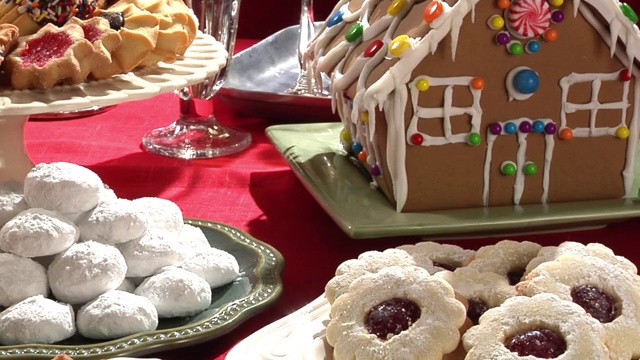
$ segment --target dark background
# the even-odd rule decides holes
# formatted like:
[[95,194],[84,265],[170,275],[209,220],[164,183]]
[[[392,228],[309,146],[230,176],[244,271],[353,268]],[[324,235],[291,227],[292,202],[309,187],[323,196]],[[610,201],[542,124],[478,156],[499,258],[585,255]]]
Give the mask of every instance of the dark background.
[[[257,39],[262,39],[286,27],[299,24],[299,17],[300,1],[296,0],[242,0],[241,5],[238,35],[239,38]],[[324,21],[329,15],[338,1],[336,0],[316,0],[314,3],[314,17],[315,21]],[[634,8],[640,14],[640,0],[629,0],[625,1]],[[494,0],[480,0],[483,1],[496,1]]]

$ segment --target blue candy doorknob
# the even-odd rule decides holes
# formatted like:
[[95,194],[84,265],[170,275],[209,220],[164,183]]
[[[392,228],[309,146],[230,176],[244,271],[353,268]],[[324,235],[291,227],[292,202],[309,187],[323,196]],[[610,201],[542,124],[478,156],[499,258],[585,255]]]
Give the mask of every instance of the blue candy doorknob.
[[513,78],[513,85],[515,89],[519,92],[523,94],[533,94],[539,88],[540,82],[538,74],[534,71],[530,69],[524,69],[517,72]]

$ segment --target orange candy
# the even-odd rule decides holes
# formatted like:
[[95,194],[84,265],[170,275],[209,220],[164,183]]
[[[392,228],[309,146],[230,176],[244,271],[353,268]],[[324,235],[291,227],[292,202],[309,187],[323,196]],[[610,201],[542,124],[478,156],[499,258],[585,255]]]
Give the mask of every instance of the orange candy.
[[559,137],[564,140],[572,140],[574,136],[572,129],[567,128],[563,128],[559,133]]
[[477,90],[481,90],[485,87],[485,83],[484,79],[480,77],[475,77],[471,82],[471,88]]
[[558,34],[557,30],[553,29],[549,29],[545,31],[543,35],[544,39],[549,42],[553,42],[557,40],[559,35]]
[[510,5],[510,0],[497,0],[497,6],[501,9],[507,9]]
[[438,1],[434,0],[428,4],[424,12],[423,17],[425,21],[429,24],[430,24],[438,18],[444,11],[444,6],[441,1]]
[[364,150],[363,150],[358,154],[358,158],[361,162],[366,163],[368,155],[366,151]]

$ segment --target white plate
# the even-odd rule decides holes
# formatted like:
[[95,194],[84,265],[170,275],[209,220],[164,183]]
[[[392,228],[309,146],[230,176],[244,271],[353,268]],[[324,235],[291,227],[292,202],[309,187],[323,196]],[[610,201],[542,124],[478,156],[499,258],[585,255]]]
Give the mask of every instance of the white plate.
[[237,344],[226,356],[225,360],[328,360],[332,359],[331,354],[326,354],[325,348],[324,335],[326,323],[329,319],[330,306],[324,294],[310,303],[291,314],[264,327]]

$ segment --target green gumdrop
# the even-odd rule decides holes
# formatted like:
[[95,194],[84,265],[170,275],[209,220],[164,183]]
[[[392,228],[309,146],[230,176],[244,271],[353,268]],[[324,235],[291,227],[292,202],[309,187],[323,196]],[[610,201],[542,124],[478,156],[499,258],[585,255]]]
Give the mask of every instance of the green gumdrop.
[[362,36],[364,29],[363,23],[359,23],[359,22],[353,25],[352,25],[345,35],[345,38],[347,42],[353,42],[357,40]]
[[621,3],[619,6],[624,15],[632,22],[635,23],[633,24],[638,23],[639,19],[638,16],[631,6],[625,3]]

